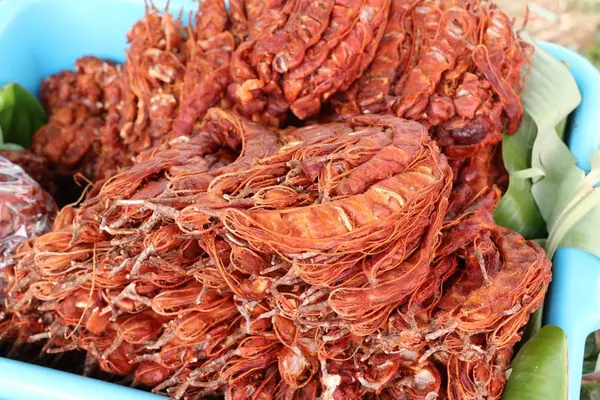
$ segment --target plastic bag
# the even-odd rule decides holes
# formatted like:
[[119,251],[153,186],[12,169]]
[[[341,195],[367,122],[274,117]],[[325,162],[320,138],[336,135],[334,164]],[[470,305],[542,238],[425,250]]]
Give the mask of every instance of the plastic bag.
[[0,270],[13,262],[13,255],[18,246],[25,241],[49,231],[52,225],[57,209],[55,202],[49,194],[43,190],[39,184],[24,172],[22,168],[0,156]]

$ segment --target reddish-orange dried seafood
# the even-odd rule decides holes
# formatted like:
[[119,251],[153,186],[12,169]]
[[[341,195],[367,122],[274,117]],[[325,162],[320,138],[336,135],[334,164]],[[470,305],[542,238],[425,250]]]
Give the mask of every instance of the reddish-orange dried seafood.
[[[98,173],[104,169],[114,170],[114,166],[102,164],[98,158],[102,150],[102,139],[101,134],[107,114],[118,105],[121,100],[119,84],[121,73],[120,67],[93,57],[83,57],[77,61],[75,72],[66,71],[50,77],[43,81],[41,89],[42,100],[48,111],[50,121],[35,134],[30,148],[36,154],[45,158],[52,166],[73,172],[78,171],[89,177],[102,177],[104,172]],[[119,164],[126,166],[131,161],[124,157],[113,160]]]
[[331,100],[341,118],[359,114],[391,114],[418,121],[428,127],[448,157],[455,173],[455,179],[468,201],[478,194],[488,173],[478,169],[491,163],[491,159],[468,159],[479,150],[492,148],[499,142],[504,128],[511,134],[518,126],[522,112],[519,100],[521,68],[527,63],[529,47],[513,33],[511,21],[492,4],[466,0],[373,0],[269,1],[239,0],[232,3],[229,15],[222,0],[207,0],[201,3],[191,28],[166,11],[161,14],[154,8],[148,10],[144,19],[135,24],[128,36],[131,45],[123,68],[89,57],[79,60],[75,73],[63,72],[46,80],[42,88],[42,96],[50,112],[51,121],[36,134],[32,150],[47,160],[56,171],[80,172],[93,181],[109,177],[132,163],[140,153],[182,136],[189,136],[208,108],[214,105],[235,110],[255,121],[275,126],[285,123],[290,115],[305,119],[315,116],[320,120],[336,120],[329,109]]
[[550,264],[540,247],[493,223],[492,212],[499,195],[494,189],[448,213],[452,171],[444,155],[421,124],[389,116],[359,116],[345,122],[274,131],[219,109],[210,110],[198,134],[185,142],[167,144],[108,181],[78,209],[63,209],[52,232],[33,241],[22,253],[10,291],[9,310],[26,316],[31,308],[49,309],[39,332],[53,352],[81,347],[108,373],[134,376],[136,380],[174,398],[199,398],[211,394],[226,394],[234,399],[261,398],[327,399],[398,398],[499,398],[511,352],[531,312],[539,308],[550,277]]
[[92,57],[83,57],[76,62],[75,72],[65,71],[48,78],[42,83],[41,96],[51,120],[34,135],[31,151],[45,160],[57,178],[80,173],[93,181],[104,179],[131,165],[140,153],[179,136],[189,136],[194,125],[210,107],[220,103],[230,81],[229,67],[231,55],[236,45],[234,37],[227,29],[234,29],[222,0],[203,1],[196,15],[195,28],[185,27],[181,19],[175,19],[167,10],[161,14],[154,8],[147,10],[145,17],[133,26],[127,37],[130,44],[125,63],[121,66]]
[[404,118],[418,121],[427,126],[450,158],[464,159],[485,146],[500,143],[504,128],[508,134],[516,132],[523,113],[518,93],[522,90],[521,74],[532,49],[515,34],[510,19],[492,3],[469,0],[448,0],[444,1],[422,0],[400,0],[393,2],[391,15],[381,44],[369,68],[347,93],[339,95],[336,102],[338,111],[341,115],[361,113],[391,113]]
[[369,0],[362,2],[342,0],[296,0],[287,2],[273,1],[259,7],[249,0],[246,6],[254,11],[257,20],[264,20],[264,29],[250,32],[248,40],[237,49],[232,66],[233,83],[228,91],[236,104],[238,111],[254,120],[278,126],[286,117],[289,109],[301,120],[316,115],[321,109],[322,103],[328,100],[335,93],[346,90],[367,68],[374,56],[387,22],[391,0]]

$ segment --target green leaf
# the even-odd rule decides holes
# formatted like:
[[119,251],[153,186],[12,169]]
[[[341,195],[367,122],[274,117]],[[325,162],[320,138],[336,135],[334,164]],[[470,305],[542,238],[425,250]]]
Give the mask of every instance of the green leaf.
[[583,382],[582,385],[580,395],[580,400],[600,400],[600,383],[592,382]]
[[25,149],[21,146],[17,144],[11,143],[0,143],[0,150],[19,151],[21,151]]
[[583,374],[591,373],[595,371],[596,363],[596,361],[584,361],[583,366]]
[[565,118],[557,125],[556,130],[559,137],[564,141],[565,137],[566,130],[568,118]]
[[[525,114],[519,130],[513,135],[505,135],[502,145],[504,162],[509,175],[509,187],[499,204],[495,213],[495,219],[497,223],[520,233],[529,240],[546,236],[546,223],[540,208],[551,202],[554,196],[547,196],[554,176],[538,189],[538,193],[547,195],[542,199],[537,199],[532,192],[534,183],[546,178],[546,160],[561,152],[561,158],[551,165],[557,170],[571,163],[572,156],[560,137],[556,133],[556,128],[559,124],[559,132],[563,133],[566,118],[580,102],[581,98],[576,84],[567,67],[536,44],[526,86],[521,96]],[[570,153],[566,155],[560,150],[554,150],[558,143]],[[546,142],[548,136],[552,136],[548,145]],[[536,201],[541,200],[542,205]],[[552,150],[547,154],[548,149]]]
[[538,210],[534,199],[531,193],[532,183],[531,178],[519,176],[520,171],[529,169],[531,165],[531,155],[537,131],[535,123],[529,115],[525,114],[519,130],[513,135],[505,135],[502,144],[503,157],[506,168],[509,174],[509,187],[497,206],[494,217],[498,224],[518,232],[526,238],[532,239],[546,236],[545,222]]
[[[552,256],[558,247],[576,248],[584,250],[600,257],[600,235],[595,234],[600,223],[600,188],[596,187],[600,181],[600,151],[595,153],[591,158],[592,170],[587,175],[575,165],[575,159],[568,159],[567,155],[568,149],[555,146],[540,153],[540,159],[548,165],[544,168],[546,173],[545,177],[533,185],[533,194],[547,223],[550,234],[548,238],[546,249],[549,256]],[[563,162],[550,163],[551,157],[555,159],[562,157]],[[552,196],[552,202],[547,201],[548,196]],[[556,168],[555,164],[560,164],[560,168]],[[568,164],[565,160],[569,160]]]
[[12,143],[24,147],[28,147],[31,142],[32,136],[41,126],[47,122],[47,118],[46,113],[42,106],[36,98],[21,86],[15,83],[9,83],[0,90],[0,143]]
[[547,132],[553,129],[563,121],[581,102],[581,97],[576,83],[567,66],[558,60],[535,43],[535,50],[532,60],[532,64],[525,89],[522,95],[522,103],[525,110],[534,120],[540,132]]
[[540,47],[536,46],[528,81],[522,96],[525,115],[519,130],[515,135],[505,137],[503,143],[503,157],[509,176],[509,189],[501,200],[495,215],[496,222],[508,227],[531,239],[545,237],[548,231],[546,246],[547,255],[551,258],[559,247],[568,247],[582,249],[600,257],[600,235],[593,234],[600,225],[600,188],[594,188],[600,181],[600,152],[592,157],[592,171],[587,175],[577,167],[575,159],[563,141],[566,118],[582,100],[576,83],[567,66],[554,58]]
[[503,400],[566,400],[568,380],[567,373],[567,342],[565,333],[559,328],[555,326],[545,326],[540,330],[539,334],[525,343],[514,359],[511,366],[512,370],[502,397]]
[[[562,139],[565,126],[565,117],[579,104],[581,97],[576,84],[566,65],[555,59],[537,45],[530,74],[523,96],[524,109],[527,114],[521,127],[526,133],[514,139],[524,148],[531,149],[530,165],[525,163],[526,158],[520,153],[516,163],[514,154],[504,154],[505,161],[511,168],[507,167],[510,176],[509,197],[503,202],[511,206],[514,216],[525,216],[517,220],[525,224],[527,218],[534,223],[538,223],[537,217],[541,215],[549,234],[546,246],[547,255],[551,258],[559,247],[571,247],[581,249],[600,256],[600,235],[592,234],[600,223],[600,191],[593,187],[600,182],[600,152],[592,157],[592,171],[587,175],[577,167],[575,159]],[[533,226],[523,227],[518,226],[518,230],[527,237],[531,237]],[[536,208],[531,207],[531,200],[526,192],[529,184]],[[514,199],[521,200],[520,209],[515,210],[515,206],[510,202]],[[502,210],[501,216],[508,214],[507,210]],[[512,222],[505,217],[502,222]],[[536,225],[539,234],[541,229]],[[513,230],[516,224],[512,223]]]
[[[600,222],[600,188],[593,189],[589,194],[585,194],[585,187],[579,191],[572,193],[573,198],[560,212],[555,209],[553,214],[551,214],[548,224],[553,227],[548,238],[546,249],[547,254],[551,257],[559,247],[569,247],[581,249],[594,254],[600,258],[600,238],[596,231]],[[564,183],[571,184],[571,182],[567,182],[565,177]],[[555,206],[560,206],[558,199]]]

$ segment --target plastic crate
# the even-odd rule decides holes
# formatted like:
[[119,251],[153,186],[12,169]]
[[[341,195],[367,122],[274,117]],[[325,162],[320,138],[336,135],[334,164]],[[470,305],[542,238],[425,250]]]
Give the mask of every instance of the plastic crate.
[[[143,0],[0,0],[0,86],[10,82],[18,82],[32,92],[37,92],[42,79],[61,70],[73,68],[76,59],[87,54],[123,62],[126,45],[125,34],[135,22],[143,16],[144,4]],[[571,249],[559,249],[554,262],[554,276],[547,304],[546,322],[560,326],[567,332],[569,343],[570,399],[578,399],[585,337],[592,331],[600,328],[600,260],[584,252]],[[0,358],[0,400],[103,400],[110,399],[147,400],[164,398],[149,393],[59,371]],[[557,45],[543,44],[547,49],[558,58],[568,62],[583,95],[583,102],[572,116],[569,135],[569,145],[579,162],[580,167],[589,170],[588,158],[600,145],[600,129],[596,122],[596,115],[600,110],[600,75],[594,67],[579,55]],[[194,10],[198,4],[190,0],[171,0],[171,10]],[[165,6],[165,1],[153,0],[159,8]]]

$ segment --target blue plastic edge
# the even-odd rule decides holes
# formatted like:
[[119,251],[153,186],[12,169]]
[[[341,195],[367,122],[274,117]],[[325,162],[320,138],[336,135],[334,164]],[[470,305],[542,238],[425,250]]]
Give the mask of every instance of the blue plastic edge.
[[0,399],[5,400],[116,400],[124,399],[131,400],[164,400],[165,397],[115,384],[47,368],[28,364],[0,357]]
[[[592,332],[600,328],[600,259],[589,253],[575,249],[558,249],[553,262],[553,279],[546,302],[546,313],[544,323],[561,327],[567,334],[569,366],[569,400],[575,400],[580,398],[581,379],[586,337]],[[582,102],[572,114],[568,143],[570,149],[576,158],[578,166],[588,173],[590,169],[589,157],[600,147],[600,74],[591,63],[580,55],[559,45],[542,42],[543,47],[559,59],[567,62],[581,92]]]

